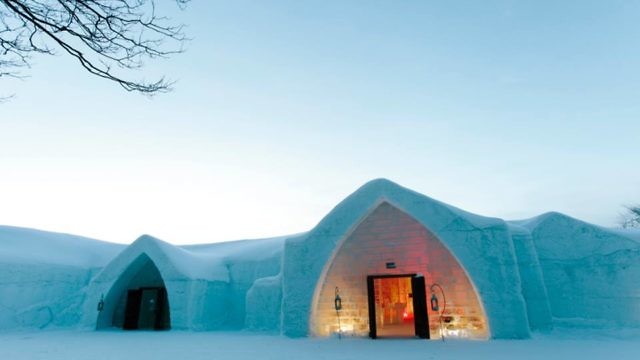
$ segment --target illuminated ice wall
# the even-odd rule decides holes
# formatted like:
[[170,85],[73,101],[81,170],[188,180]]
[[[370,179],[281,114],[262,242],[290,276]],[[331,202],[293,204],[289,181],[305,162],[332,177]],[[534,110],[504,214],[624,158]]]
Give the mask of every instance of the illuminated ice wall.
[[[446,295],[446,310],[443,323],[445,336],[476,338],[487,338],[489,334],[485,315],[475,290],[463,268],[441,242],[423,226],[410,216],[385,201],[371,212],[344,241],[325,268],[323,276],[316,287],[310,323],[310,333],[319,336],[327,336],[338,331],[338,318],[334,306],[335,287],[339,287],[342,300],[342,309],[340,313],[340,326],[343,333],[350,333],[357,336],[367,336],[369,331],[367,286],[366,279],[368,275],[409,274],[424,274],[427,287],[427,297],[431,296],[429,286],[435,283],[442,285]],[[428,308],[431,338],[440,338],[439,314]],[[391,262],[395,263],[396,269],[388,269],[385,264]]]

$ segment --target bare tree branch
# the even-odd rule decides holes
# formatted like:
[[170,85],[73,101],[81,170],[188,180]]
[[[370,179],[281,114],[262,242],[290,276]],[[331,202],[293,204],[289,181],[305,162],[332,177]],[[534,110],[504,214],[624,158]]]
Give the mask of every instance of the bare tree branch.
[[620,225],[624,228],[640,228],[640,204],[638,205],[633,205],[625,206],[626,212],[620,216]]
[[[170,19],[156,14],[156,0],[0,0],[0,78],[10,76],[15,77],[20,76],[20,69],[30,66],[32,55],[37,54],[54,54],[57,49],[76,59],[84,69],[95,76],[116,82],[126,90],[149,94],[170,91],[172,83],[163,77],[154,81],[134,80],[125,77],[122,70],[142,68],[145,59],[163,58],[183,51],[186,38],[183,25],[172,25]],[[181,10],[190,0],[174,0]]]

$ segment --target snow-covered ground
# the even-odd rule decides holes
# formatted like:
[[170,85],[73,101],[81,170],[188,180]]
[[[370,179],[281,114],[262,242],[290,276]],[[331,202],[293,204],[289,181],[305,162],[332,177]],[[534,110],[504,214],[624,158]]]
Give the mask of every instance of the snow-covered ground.
[[328,339],[309,338],[293,339],[279,336],[244,332],[188,332],[170,331],[166,332],[80,331],[49,331],[0,333],[0,359],[39,359],[56,360],[89,359],[93,360],[112,359],[183,359],[187,360],[210,359],[254,360],[259,359],[305,359],[332,360],[355,359],[379,360],[402,359],[472,359],[476,360],[523,359],[565,360],[574,359],[640,359],[640,330],[602,331],[573,330],[569,331],[555,330],[551,334],[535,335],[533,339],[523,340],[461,341],[448,340],[444,342],[406,339],[386,339],[372,340],[360,338]]

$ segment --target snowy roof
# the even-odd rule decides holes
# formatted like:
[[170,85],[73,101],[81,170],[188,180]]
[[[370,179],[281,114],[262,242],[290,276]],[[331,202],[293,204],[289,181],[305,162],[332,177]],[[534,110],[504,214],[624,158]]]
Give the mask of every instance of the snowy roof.
[[148,256],[159,269],[165,279],[170,279],[175,277],[213,281],[229,281],[229,267],[233,264],[253,261],[257,262],[267,259],[281,256],[284,246],[284,242],[287,238],[305,235],[303,234],[263,239],[245,240],[198,245],[177,246],[148,235],[143,235],[122,251],[103,271],[99,276],[103,278],[108,278],[116,276],[133,261],[142,255]]
[[559,212],[552,211],[527,219],[508,221],[508,224],[514,228],[524,228],[530,231],[534,230],[538,227],[554,220],[563,220],[568,222],[572,222],[580,226],[586,226],[596,228],[602,231],[625,237],[632,240],[640,242],[640,229],[633,229],[613,228],[605,227],[589,223]]
[[603,255],[612,253],[620,250],[640,248],[640,238],[637,232],[620,229],[612,229],[588,223],[558,212],[549,212],[529,219],[513,221],[509,222],[511,230],[515,230],[519,227],[527,229],[535,237],[539,255],[543,258],[574,259],[590,256],[597,254]]
[[[0,225],[0,262],[9,263],[17,262],[31,264],[51,264],[89,268],[101,268],[125,252],[131,256],[152,251],[161,257],[166,258],[176,272],[188,278],[226,281],[228,277],[228,268],[232,263],[257,261],[278,257],[283,253],[285,239],[297,240],[305,238],[309,233],[304,233],[263,239],[241,240],[198,245],[177,246],[148,235],[143,235],[130,245],[116,244],[73,235]],[[403,187],[386,179],[375,179],[365,184],[335,207],[313,230],[319,229],[324,221],[329,220],[337,209],[353,203],[368,202],[375,199],[392,200],[397,197],[402,198],[408,195],[415,199],[437,205],[445,211],[477,228],[486,228],[506,223],[501,219],[476,215]],[[608,242],[617,242],[615,246],[610,243],[607,247],[617,248],[624,247],[636,247],[640,242],[640,230],[610,229],[587,223],[556,212],[549,212],[533,218],[506,222],[513,234],[521,234],[533,232],[537,229],[555,228],[569,224],[574,228],[587,228],[600,234],[605,234]]]
[[7,226],[0,226],[0,263],[42,264],[72,266],[88,268],[102,267],[124,249],[125,245],[111,243],[74,235]]
[[258,261],[280,255],[283,251],[284,241],[289,238],[296,238],[305,236],[307,233],[303,233],[260,239],[247,239],[207,244],[189,245],[179,246],[184,250],[189,252],[196,256],[198,256],[212,260],[229,261],[233,262],[238,261]]
[[321,222],[334,216],[334,211],[341,207],[349,206],[360,203],[366,203],[375,204],[375,200],[381,200],[388,201],[395,204],[396,200],[407,199],[411,202],[422,205],[429,204],[435,205],[439,208],[451,214],[454,218],[464,220],[470,225],[476,228],[487,228],[504,225],[504,220],[497,218],[484,216],[472,213],[417,192],[384,178],[380,178],[369,181],[362,186],[336,206]]
[[79,236],[17,227],[0,226],[0,262],[5,263],[40,264],[71,266],[86,268],[102,268],[124,252],[141,253],[152,252],[164,254],[176,271],[189,278],[227,281],[227,265],[241,261],[258,261],[282,255],[285,238],[305,235],[300,234],[262,239],[243,240],[197,245],[177,246],[148,235],[143,235],[130,245],[112,243]]

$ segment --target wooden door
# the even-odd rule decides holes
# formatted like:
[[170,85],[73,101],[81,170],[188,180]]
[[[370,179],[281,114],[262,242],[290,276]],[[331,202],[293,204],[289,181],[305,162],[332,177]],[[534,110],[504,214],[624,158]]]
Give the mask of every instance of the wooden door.
[[123,329],[127,330],[131,330],[138,329],[138,320],[140,312],[140,307],[142,294],[142,290],[138,289],[134,289],[132,290],[128,290],[126,303],[125,310],[125,317],[123,327]]
[[156,325],[157,314],[158,306],[158,297],[159,293],[158,288],[142,288],[142,293],[140,301],[140,307],[138,321],[138,329],[154,329]]
[[422,275],[412,276],[412,294],[414,314],[415,335],[420,338],[429,339],[429,325],[426,301],[425,279]]

